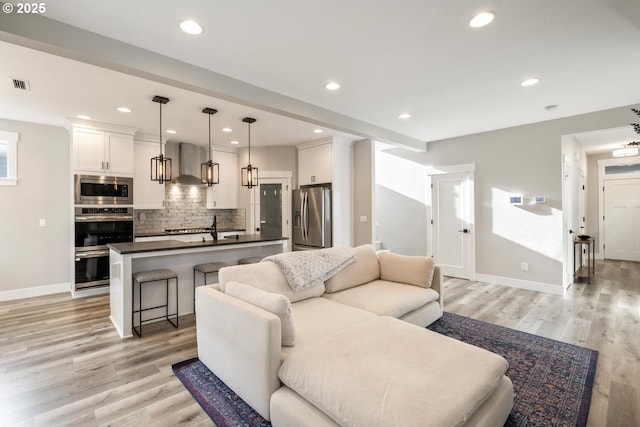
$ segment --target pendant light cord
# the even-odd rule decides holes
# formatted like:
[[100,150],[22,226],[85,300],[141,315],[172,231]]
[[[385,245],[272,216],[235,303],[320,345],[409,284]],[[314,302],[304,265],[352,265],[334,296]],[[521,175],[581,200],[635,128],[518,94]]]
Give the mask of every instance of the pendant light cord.
[[210,162],[212,162],[212,158],[211,139],[211,114],[208,114],[209,118],[209,158]]
[[250,133],[250,129],[251,123],[248,123],[248,164],[251,165],[250,152],[250,138],[251,140]]
[[162,104],[160,101],[159,103],[160,112],[159,117],[159,134],[160,154],[161,159],[162,157],[162,132]]

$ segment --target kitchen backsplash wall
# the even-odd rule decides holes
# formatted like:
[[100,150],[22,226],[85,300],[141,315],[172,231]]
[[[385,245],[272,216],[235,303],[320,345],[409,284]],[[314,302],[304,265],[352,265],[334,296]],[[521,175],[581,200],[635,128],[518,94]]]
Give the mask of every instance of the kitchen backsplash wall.
[[213,223],[213,215],[217,215],[217,225],[219,230],[234,229],[245,229],[245,209],[206,209],[206,187],[165,185],[165,209],[149,210],[136,209],[134,224],[136,234],[161,232],[169,228],[185,228],[208,227]]

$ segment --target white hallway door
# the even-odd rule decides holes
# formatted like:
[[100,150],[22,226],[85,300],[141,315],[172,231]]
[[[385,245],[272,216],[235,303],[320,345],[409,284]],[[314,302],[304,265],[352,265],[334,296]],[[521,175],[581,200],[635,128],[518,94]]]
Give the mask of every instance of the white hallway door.
[[610,259],[634,261],[640,261],[640,179],[622,179],[618,180],[604,180],[604,242],[605,246],[604,259]]
[[471,245],[472,241],[471,236],[472,227],[471,214],[471,200],[472,194],[469,183],[469,175],[465,173],[451,173],[453,174],[432,175],[432,216],[433,220],[432,233],[432,242],[435,261],[440,267],[444,275],[467,279],[471,279]]

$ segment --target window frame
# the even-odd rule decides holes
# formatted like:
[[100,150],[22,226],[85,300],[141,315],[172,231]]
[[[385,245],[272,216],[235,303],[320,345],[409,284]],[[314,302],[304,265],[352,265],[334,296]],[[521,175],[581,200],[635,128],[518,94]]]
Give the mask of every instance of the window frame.
[[0,186],[17,186],[18,182],[17,165],[17,144],[19,140],[19,134],[16,132],[0,131],[0,143],[7,143],[7,177],[0,177]]

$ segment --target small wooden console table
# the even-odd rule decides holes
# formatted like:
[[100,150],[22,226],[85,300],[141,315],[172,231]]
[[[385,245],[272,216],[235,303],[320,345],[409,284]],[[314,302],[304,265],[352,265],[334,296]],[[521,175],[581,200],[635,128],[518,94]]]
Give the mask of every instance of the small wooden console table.
[[[577,245],[580,249],[580,254],[582,259],[582,248],[584,244],[588,247],[586,252],[587,256],[587,283],[590,283],[592,273],[595,274],[595,238],[590,237],[587,239],[582,239],[578,238],[574,239],[574,270],[576,265],[576,253],[575,248]],[[574,282],[578,277],[582,277],[577,275],[577,268],[574,272]],[[582,268],[582,261],[581,266]]]

